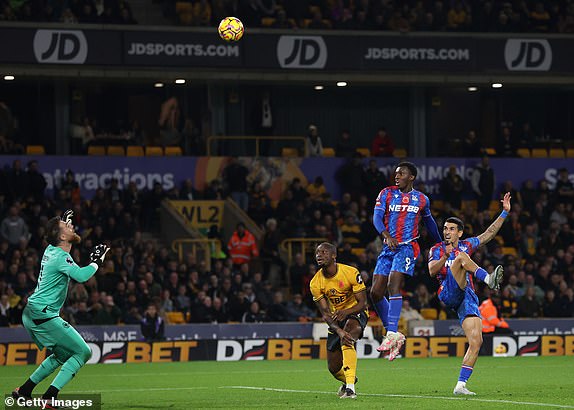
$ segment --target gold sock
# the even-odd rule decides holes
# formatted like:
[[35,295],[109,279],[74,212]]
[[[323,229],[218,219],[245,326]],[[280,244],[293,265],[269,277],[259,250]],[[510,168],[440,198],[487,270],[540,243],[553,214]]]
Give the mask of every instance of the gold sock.
[[341,368],[337,373],[333,374],[334,377],[338,380],[339,380],[344,383],[346,382],[345,374],[343,370],[343,368]]
[[355,380],[357,365],[357,354],[354,346],[342,345],[343,365],[343,369],[345,376],[346,384],[354,384]]

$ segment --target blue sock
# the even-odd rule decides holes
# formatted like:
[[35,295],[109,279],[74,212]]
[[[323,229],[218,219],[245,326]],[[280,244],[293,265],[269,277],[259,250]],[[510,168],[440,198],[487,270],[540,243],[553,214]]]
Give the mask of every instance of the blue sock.
[[383,297],[380,301],[374,304],[374,307],[379,317],[380,318],[385,329],[388,329],[388,322],[389,306],[389,302],[387,298]]
[[482,268],[480,267],[479,266],[475,272],[475,277],[484,282],[486,277],[489,274]]
[[402,307],[402,294],[397,294],[395,295],[391,295],[389,299],[389,303],[390,307],[389,306],[388,321],[389,326],[386,331],[398,332],[398,324]]
[[466,383],[467,381],[471,376],[473,371],[473,367],[472,366],[462,365],[459,377],[459,381]]

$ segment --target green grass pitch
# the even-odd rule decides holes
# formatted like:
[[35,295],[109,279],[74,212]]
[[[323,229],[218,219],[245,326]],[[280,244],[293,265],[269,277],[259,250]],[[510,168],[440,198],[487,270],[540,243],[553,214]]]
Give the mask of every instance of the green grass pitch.
[[[175,409],[225,408],[242,409],[267,408],[349,409],[354,408],[371,409],[380,408],[421,409],[468,409],[574,408],[574,356],[554,357],[522,357],[502,358],[480,357],[468,387],[479,395],[469,399],[452,396],[452,390],[457,380],[461,358],[399,359],[392,363],[385,360],[360,360],[358,369],[357,400],[340,400],[335,393],[340,384],[329,375],[325,360],[284,361],[196,362],[174,363],[89,365],[83,368],[61,393],[102,393],[102,409]],[[34,366],[1,367],[0,382],[6,393],[24,381],[33,370]],[[37,387],[36,393],[41,393],[47,388],[50,378]]]

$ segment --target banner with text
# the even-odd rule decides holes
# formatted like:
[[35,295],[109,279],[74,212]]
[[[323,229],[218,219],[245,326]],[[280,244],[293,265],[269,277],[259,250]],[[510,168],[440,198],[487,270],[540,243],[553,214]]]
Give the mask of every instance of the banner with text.
[[[108,188],[112,178],[118,179],[120,189],[125,188],[130,182],[134,182],[139,190],[150,190],[156,182],[161,184],[164,190],[179,187],[187,179],[192,179],[195,188],[201,191],[207,188],[209,182],[216,178],[223,178],[224,170],[230,160],[226,157],[147,157],[143,158],[125,157],[33,156],[0,156],[0,167],[9,168],[14,160],[19,159],[24,165],[31,159],[38,160],[40,170],[47,181],[47,192],[50,196],[60,184],[67,170],[72,170],[84,197],[91,198],[98,188]],[[242,157],[238,161],[250,171],[247,177],[248,184],[259,182],[270,198],[276,201],[282,198],[282,193],[295,177],[300,178],[304,185],[318,176],[322,176],[326,189],[336,201],[343,195],[337,177],[337,171],[345,164],[345,160],[340,158],[264,158]],[[545,179],[548,183],[551,190],[555,188],[559,168],[567,168],[570,173],[569,179],[574,183],[574,167],[571,159],[502,159],[494,158],[489,161],[495,173],[498,189],[504,181],[511,181],[517,189],[527,180],[537,181]],[[473,199],[469,181],[479,159],[453,158],[413,158],[419,170],[417,181],[423,183],[425,191],[432,199],[442,199],[440,195],[440,182],[446,175],[450,166],[454,165],[466,184],[465,195],[467,199]],[[392,158],[374,158],[389,182],[398,161]],[[202,218],[212,217],[209,210],[204,210],[209,214],[201,213]],[[367,165],[369,159],[362,159],[363,165]],[[197,212],[189,217],[199,217]]]
[[[88,364],[105,363],[109,364],[118,363],[181,362],[211,360],[220,361],[259,360],[296,360],[327,359],[326,339],[315,340],[311,338],[303,339],[285,339],[210,340],[188,340],[157,342],[88,342],[93,354]],[[500,357],[523,356],[574,356],[574,336],[552,335],[544,336],[485,336],[480,355]],[[468,346],[466,337],[408,337],[401,353],[403,357],[410,358],[443,357],[463,357]],[[0,348],[0,366],[39,364],[47,357],[48,353],[46,349],[40,351],[34,343],[1,343]],[[357,358],[362,359],[377,359],[381,354],[376,349],[381,341],[373,339],[362,339],[356,344]]]
[[212,225],[216,225],[220,229],[223,223],[224,201],[220,200],[221,201],[170,201],[170,203],[173,207],[180,215],[189,226],[200,229],[209,229]]
[[214,30],[201,29],[179,30],[105,29],[97,28],[60,28],[56,26],[37,28],[11,26],[0,28],[0,38],[9,38],[10,41],[0,42],[0,62],[14,64],[43,64],[121,66],[137,68],[200,67],[285,70],[362,71],[394,71],[456,73],[562,73],[571,75],[574,71],[574,61],[571,57],[571,51],[574,47],[574,39],[549,35],[532,37],[500,35],[474,36],[455,33],[450,34],[414,33],[401,34],[393,33],[370,33],[312,32],[308,33],[296,32],[282,34],[275,31],[258,30],[248,33],[241,42],[230,44],[220,39]]

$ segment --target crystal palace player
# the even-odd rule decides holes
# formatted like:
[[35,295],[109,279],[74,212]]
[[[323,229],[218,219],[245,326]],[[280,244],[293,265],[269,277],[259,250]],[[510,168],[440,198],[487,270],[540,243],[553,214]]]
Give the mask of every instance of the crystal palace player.
[[[85,282],[94,275],[103,262],[109,248],[103,244],[97,245],[90,254],[90,265],[81,268],[74,262],[70,254],[72,244],[80,243],[81,239],[76,233],[72,224],[73,211],[69,210],[64,213],[62,219],[55,217],[49,220],[46,227],[46,239],[49,244],[43,254],[40,271],[35,291],[29,298],[22,317],[23,324],[40,351],[45,347],[52,352],[41,364],[24,384],[11,393],[14,398],[30,398],[34,387],[62,365],[59,372],[43,396],[43,399],[56,398],[60,389],[71,380],[91,356],[90,348],[77,331],[59,316],[60,310],[66,299],[70,278],[80,282]],[[48,403],[46,408],[53,408]]]
[[314,300],[324,320],[329,326],[327,345],[327,357],[329,370],[336,379],[343,382],[338,394],[343,399],[348,398],[352,399],[356,398],[355,388],[357,361],[357,354],[355,348],[355,342],[361,338],[368,319],[366,308],[367,304],[366,289],[359,272],[356,268],[347,265],[336,263],[336,247],[332,244],[326,242],[319,245],[316,250],[316,260],[320,268],[310,282],[310,289]]
[[[395,173],[395,186],[387,187],[380,192],[374,209],[373,222],[377,230],[384,238],[384,246],[378,258],[374,272],[371,296],[376,310],[387,332],[382,344],[377,348],[380,352],[389,351],[388,359],[392,361],[396,358],[405,340],[405,336],[398,331],[398,324],[402,307],[401,283],[404,275],[413,276],[415,261],[421,251],[416,240],[419,236],[418,229],[421,217],[435,241],[439,243],[442,239],[430,211],[430,202],[427,196],[420,192],[413,189],[413,184],[417,174],[417,169],[415,165],[409,162],[400,162],[397,167]],[[386,296],[387,288],[390,296],[387,301]]]
[[474,290],[474,285],[470,273],[487,284],[491,289],[499,289],[503,275],[503,269],[500,265],[496,267],[493,273],[489,274],[470,259],[470,255],[480,246],[485,244],[493,239],[501,227],[511,208],[510,201],[511,195],[507,192],[502,200],[503,210],[499,217],[479,236],[460,240],[464,227],[463,222],[454,216],[449,218],[445,221],[443,232],[445,240],[434,245],[429,252],[429,272],[431,276],[437,276],[440,283],[439,298],[449,308],[456,311],[468,341],[469,346],[463,360],[459,378],[453,392],[456,395],[472,395],[476,394],[466,389],[466,382],[470,378],[482,344],[482,323],[479,309],[478,298]]

